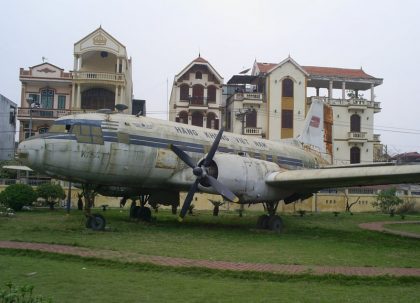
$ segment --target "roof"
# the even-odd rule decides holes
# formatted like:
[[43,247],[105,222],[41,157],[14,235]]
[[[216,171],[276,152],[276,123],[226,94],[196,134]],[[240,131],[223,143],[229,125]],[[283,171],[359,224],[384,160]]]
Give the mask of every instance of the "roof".
[[420,154],[417,152],[405,152],[407,153],[402,153],[394,156],[390,159],[404,162],[420,162]]
[[351,78],[366,79],[376,79],[376,78],[364,72],[362,68],[358,69],[336,68],[330,67],[308,66],[302,66],[302,67],[309,75],[313,76],[327,76]]
[[257,76],[243,75],[235,75],[226,83],[229,84],[250,84],[257,78],[258,78]]
[[31,69],[33,69],[43,65],[49,65],[58,69],[64,71],[64,69],[59,67],[56,65],[52,64],[48,62],[42,62],[44,63],[40,63],[40,64],[29,67]]
[[175,80],[177,81],[177,79],[183,75],[195,64],[199,64],[201,63],[206,65],[212,73],[213,73],[218,77],[220,82],[223,82],[223,78],[215,69],[210,63],[199,54],[199,56],[188,64],[182,71],[175,76]]
[[200,57],[198,57],[191,62],[195,62],[208,63],[208,61],[201,57],[201,55],[198,56]]
[[261,73],[266,73],[277,65],[277,63],[264,63],[258,62],[256,63],[258,68]]
[[98,28],[85,36],[78,41],[73,44],[75,45],[81,42],[87,38],[91,36],[97,32],[99,32],[101,31],[107,35],[112,39],[119,44],[124,48],[126,48],[123,44],[116,39],[110,34],[101,27],[101,24]]

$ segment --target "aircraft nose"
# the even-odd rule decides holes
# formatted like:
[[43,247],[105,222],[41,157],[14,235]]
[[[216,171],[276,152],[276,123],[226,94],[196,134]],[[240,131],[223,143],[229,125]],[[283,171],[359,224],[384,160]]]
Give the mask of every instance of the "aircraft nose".
[[33,137],[23,141],[19,144],[17,152],[19,160],[21,160],[23,164],[28,166],[33,169],[38,169],[41,165],[44,154],[45,148],[45,139]]

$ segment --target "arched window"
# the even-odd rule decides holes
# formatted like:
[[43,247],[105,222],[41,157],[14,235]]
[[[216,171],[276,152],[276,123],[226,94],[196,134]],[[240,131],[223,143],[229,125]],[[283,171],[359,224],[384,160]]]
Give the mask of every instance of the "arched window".
[[350,131],[353,132],[360,132],[361,130],[361,119],[359,115],[355,114],[353,114],[350,118]]
[[203,127],[203,114],[200,112],[197,111],[192,114],[192,125],[197,126]]
[[198,79],[202,79],[202,72],[201,71],[197,71],[195,75],[195,78]]
[[207,91],[207,98],[208,102],[216,102],[216,87],[212,85],[210,86],[208,86]]
[[191,104],[195,104],[202,105],[204,102],[203,98],[204,94],[204,87],[201,85],[197,84],[193,86],[193,94],[191,102]]
[[256,128],[257,126],[257,113],[255,109],[252,109],[246,116],[246,127]]
[[182,113],[181,111],[176,119],[176,123],[177,122],[185,124],[188,124],[188,113],[186,111],[182,111]]
[[180,100],[187,101],[189,100],[189,86],[186,84],[182,84],[180,87]]
[[356,147],[352,147],[350,150],[350,163],[353,164],[360,163],[360,148]]
[[219,120],[217,118],[216,114],[215,114],[211,112],[207,114],[207,128],[214,129],[219,129]]
[[287,78],[282,81],[282,96],[285,97],[293,97],[294,93],[293,88],[293,80]]
[[52,109],[54,104],[54,90],[48,88],[46,89],[41,90],[41,108],[48,109]]

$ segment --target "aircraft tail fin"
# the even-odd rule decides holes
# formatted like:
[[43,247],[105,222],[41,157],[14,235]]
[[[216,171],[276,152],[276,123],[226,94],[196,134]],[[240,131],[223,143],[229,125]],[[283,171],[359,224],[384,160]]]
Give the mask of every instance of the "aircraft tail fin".
[[296,139],[300,142],[308,145],[314,148],[320,152],[325,154],[326,150],[324,139],[324,103],[320,100],[313,100],[311,106],[307,115],[305,121],[303,128],[301,132]]

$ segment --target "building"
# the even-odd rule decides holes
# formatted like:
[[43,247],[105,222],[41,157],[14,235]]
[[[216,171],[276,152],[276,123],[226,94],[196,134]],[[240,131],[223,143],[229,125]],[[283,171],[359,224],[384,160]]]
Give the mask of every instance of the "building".
[[0,94],[0,149],[0,160],[10,160],[14,158],[15,150],[15,142],[16,124],[17,104],[16,104],[4,96]]
[[169,103],[169,120],[180,122],[186,124],[215,129],[219,129],[223,114],[222,93],[223,79],[210,63],[199,55],[199,56],[184,68],[180,73],[175,76],[171,92]]
[[128,59],[126,50],[124,46],[100,27],[74,44],[74,70],[65,73],[64,69],[47,62],[33,66],[28,69],[21,68],[19,78],[22,84],[21,93],[21,106],[18,111],[18,119],[20,123],[19,142],[31,135],[41,134],[47,132],[53,121],[58,118],[71,113],[95,111],[106,108],[113,110],[116,104],[123,104],[127,106],[127,113],[132,113],[133,106],[131,102],[135,102],[135,107],[145,109],[145,104],[140,101],[133,101],[132,94],[131,59]]
[[132,99],[133,94],[131,58],[127,57],[126,47],[100,27],[74,44],[74,63],[72,83],[72,110],[78,110],[89,111],[107,108],[113,110],[116,104],[125,104],[128,108],[126,113],[131,113],[132,109]]
[[47,132],[54,120],[62,116],[70,113],[71,109],[72,77],[70,72],[65,72],[62,68],[46,62],[31,67],[27,70],[21,68],[19,78],[22,84],[21,91],[21,106],[18,110],[18,118],[20,122],[19,141],[22,141],[32,135],[41,134]]
[[[305,118],[310,105],[316,98],[324,103],[324,110],[323,117],[313,123],[322,124],[324,132],[325,151],[332,157],[333,163],[338,164],[373,162],[376,145],[380,144],[379,136],[373,133],[374,114],[380,112],[380,103],[375,101],[374,87],[381,84],[383,80],[369,75],[361,69],[351,69],[308,66],[300,66],[293,58],[289,57],[279,63],[263,63],[255,61],[250,75],[238,75],[231,77],[225,89],[226,95],[226,128],[231,131],[246,135],[257,136],[276,141],[283,139],[296,137],[302,129]],[[369,91],[369,98],[365,98],[362,92]]]

